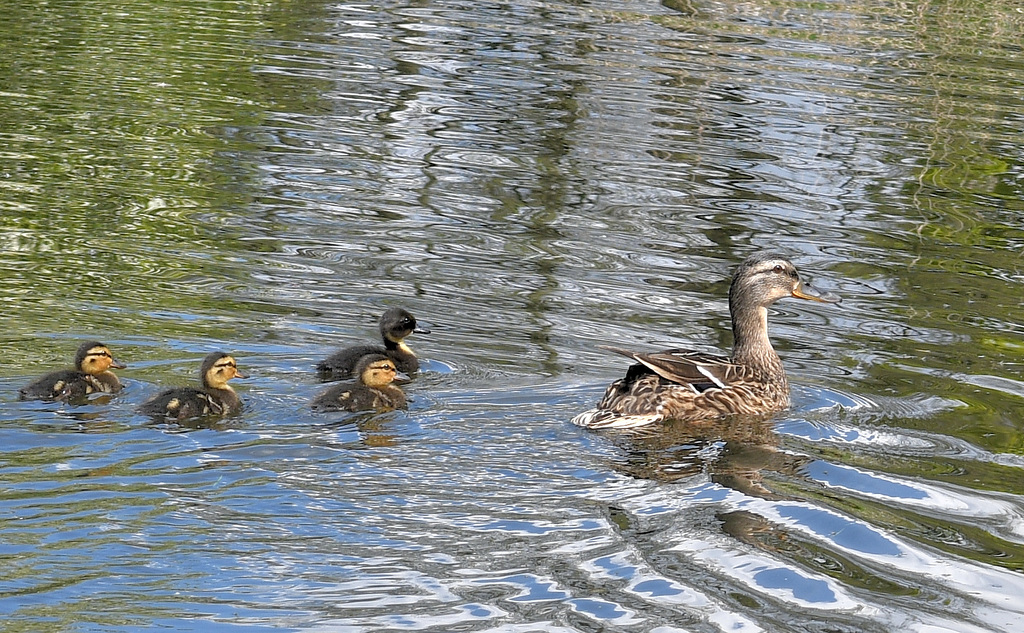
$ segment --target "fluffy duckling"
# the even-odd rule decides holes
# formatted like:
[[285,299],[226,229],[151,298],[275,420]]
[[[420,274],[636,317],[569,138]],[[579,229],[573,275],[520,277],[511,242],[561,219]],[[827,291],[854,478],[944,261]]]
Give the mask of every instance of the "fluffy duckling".
[[356,365],[355,371],[356,379],[343,382],[332,387],[315,398],[312,404],[312,409],[320,411],[355,411],[368,410],[387,411],[406,407],[406,397],[400,388],[392,384],[398,374],[395,362],[384,354],[371,354],[361,358]]
[[788,297],[820,302],[839,303],[839,298],[830,294],[818,294],[803,284],[794,265],[781,255],[765,253],[750,256],[737,268],[729,292],[729,304],[734,340],[732,357],[715,356],[682,349],[672,349],[654,353],[642,353],[611,347],[604,348],[636,360],[624,377],[612,383],[596,407],[576,416],[572,423],[589,428],[632,428],[671,420],[694,421],[738,414],[759,415],[784,409],[790,405],[788,382],[781,360],[771,345],[768,334],[768,306],[780,299]]
[[225,415],[238,412],[241,408],[241,402],[238,396],[227,382],[233,378],[247,378],[248,376],[239,371],[234,357],[222,352],[212,352],[205,357],[200,367],[201,389],[188,387],[169,389],[159,394],[140,406],[139,413],[155,417],[161,417],[180,421],[185,419],[210,415]]
[[401,308],[389,308],[381,317],[379,323],[380,332],[384,343],[383,347],[369,344],[350,347],[333,354],[318,364],[316,369],[324,376],[331,379],[341,379],[354,377],[356,364],[362,357],[372,354],[386,355],[394,362],[398,371],[411,374],[419,369],[419,363],[417,357],[404,341],[412,333],[430,334],[430,330],[417,326],[416,320],[411,313]]
[[114,368],[119,369],[128,366],[115,359],[106,345],[94,340],[81,345],[76,354],[74,362],[74,369],[60,370],[49,373],[19,390],[20,399],[71,400],[79,399],[96,392],[109,393],[117,393],[123,388],[117,377],[110,369]]

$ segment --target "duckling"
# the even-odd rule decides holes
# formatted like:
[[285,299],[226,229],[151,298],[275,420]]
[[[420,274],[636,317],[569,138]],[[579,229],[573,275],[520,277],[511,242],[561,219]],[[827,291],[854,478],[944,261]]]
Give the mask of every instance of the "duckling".
[[783,366],[768,337],[768,307],[780,298],[789,297],[821,302],[838,303],[839,298],[831,294],[818,294],[803,284],[794,265],[781,255],[765,253],[750,256],[737,268],[729,292],[729,303],[734,340],[732,357],[716,356],[683,349],[672,349],[656,353],[642,353],[611,347],[602,348],[629,357],[638,362],[627,369],[626,376],[612,383],[597,406],[576,416],[571,422],[585,428],[632,428],[671,420],[694,421],[738,414],[760,415],[784,409],[790,405],[788,382]]
[[419,365],[417,357],[404,341],[412,333],[430,334],[430,330],[418,326],[414,316],[404,309],[395,307],[387,310],[380,318],[379,327],[384,347],[370,344],[355,346],[338,351],[319,363],[317,369],[323,377],[330,379],[352,378],[357,363],[362,357],[372,354],[384,354],[393,360],[399,372],[412,373],[418,371]]
[[113,368],[120,369],[128,366],[114,358],[106,344],[94,341],[90,341],[82,344],[77,351],[74,362],[75,369],[60,370],[49,373],[19,390],[19,399],[70,400],[80,399],[95,392],[114,393],[121,391],[122,386],[115,374],[109,370]]
[[238,396],[227,382],[233,378],[247,378],[247,375],[238,370],[235,359],[224,352],[214,352],[207,355],[201,364],[200,373],[202,389],[187,387],[168,389],[141,405],[138,410],[140,414],[178,420],[210,415],[225,415],[238,412],[241,408],[241,402]]
[[382,412],[406,407],[407,402],[403,391],[392,383],[398,375],[395,362],[384,354],[372,354],[361,357],[356,365],[355,371],[356,379],[339,383],[316,397],[312,404],[312,409],[320,411],[355,411],[375,409]]

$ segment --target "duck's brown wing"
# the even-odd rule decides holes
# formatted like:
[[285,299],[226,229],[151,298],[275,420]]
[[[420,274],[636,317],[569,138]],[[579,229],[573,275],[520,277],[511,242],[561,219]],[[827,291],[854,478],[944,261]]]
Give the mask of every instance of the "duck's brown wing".
[[744,373],[744,367],[731,362],[728,358],[684,349],[672,349],[651,353],[643,353],[610,346],[601,346],[601,348],[633,359],[654,373],[671,382],[691,386],[697,393],[713,387],[724,388],[738,380]]

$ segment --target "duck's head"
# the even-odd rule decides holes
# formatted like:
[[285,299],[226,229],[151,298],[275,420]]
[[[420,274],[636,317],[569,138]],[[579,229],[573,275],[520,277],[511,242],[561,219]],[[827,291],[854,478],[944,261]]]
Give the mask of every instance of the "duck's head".
[[803,283],[794,265],[783,256],[773,253],[761,253],[752,255],[743,261],[735,273],[729,293],[730,309],[733,314],[754,307],[767,307],[779,299],[790,297],[826,303],[838,303],[841,298],[831,293],[820,294]]
[[235,359],[228,354],[221,352],[213,352],[206,356],[201,366],[200,372],[202,381],[205,386],[217,389],[230,389],[228,381],[234,378],[247,378],[247,375],[238,370]]
[[75,362],[76,369],[89,375],[98,375],[112,368],[120,369],[128,366],[114,358],[109,348],[103,343],[92,341],[81,345],[76,353]]
[[370,387],[379,389],[385,387],[393,382],[399,374],[393,361],[385,355],[374,355],[363,356],[356,365],[355,372],[361,382]]
[[431,330],[421,327],[419,327],[416,320],[411,313],[401,308],[389,308],[381,317],[379,322],[380,332],[383,338],[399,344],[412,333],[418,333],[429,334]]

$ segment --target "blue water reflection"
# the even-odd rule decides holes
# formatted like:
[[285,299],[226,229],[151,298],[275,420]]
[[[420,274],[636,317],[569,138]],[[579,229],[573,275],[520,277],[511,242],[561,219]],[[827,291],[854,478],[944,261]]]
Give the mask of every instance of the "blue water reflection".
[[922,499],[928,496],[926,492],[888,478],[883,478],[849,467],[824,462],[816,460],[807,464],[805,468],[809,477],[832,486],[840,486],[860,492],[904,499]]
[[824,510],[788,505],[778,507],[778,512],[781,517],[795,521],[812,532],[835,543],[837,546],[866,553],[887,556],[898,556],[903,552],[898,545],[878,531],[860,523]]
[[753,577],[755,583],[766,589],[783,589],[791,592],[794,597],[805,602],[816,603],[835,603],[836,597],[825,581],[810,579],[790,569],[780,568],[756,572]]

